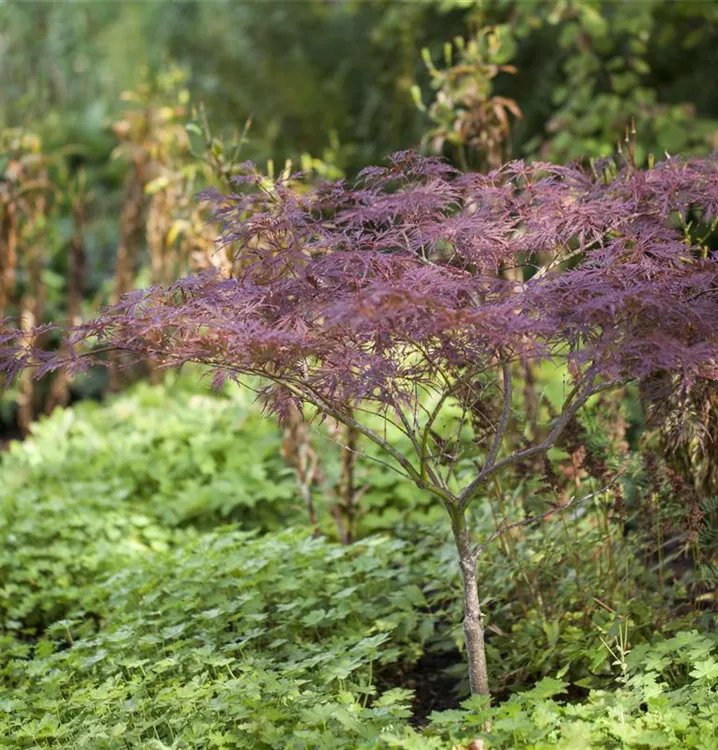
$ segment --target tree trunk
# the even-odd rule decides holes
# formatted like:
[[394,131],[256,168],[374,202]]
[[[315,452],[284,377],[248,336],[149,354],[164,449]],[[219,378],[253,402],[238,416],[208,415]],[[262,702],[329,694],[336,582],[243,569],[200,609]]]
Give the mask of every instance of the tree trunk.
[[472,694],[489,695],[489,688],[482,615],[477,587],[476,560],[471,547],[465,517],[459,510],[452,517],[452,527],[458,554],[462,577],[464,600],[464,617],[463,626],[468,664],[470,688]]

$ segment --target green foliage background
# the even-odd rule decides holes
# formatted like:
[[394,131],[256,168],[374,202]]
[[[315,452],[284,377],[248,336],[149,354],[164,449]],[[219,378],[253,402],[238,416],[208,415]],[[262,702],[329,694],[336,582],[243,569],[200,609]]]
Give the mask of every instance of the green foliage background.
[[0,61],[4,81],[0,99],[0,123],[6,126],[42,126],[50,144],[83,143],[90,159],[111,147],[102,120],[116,113],[120,91],[136,88],[145,73],[178,65],[186,71],[193,96],[203,101],[217,126],[235,126],[253,116],[251,157],[279,161],[307,152],[320,156],[334,141],[340,166],[349,172],[382,159],[388,152],[418,144],[426,126],[425,117],[412,106],[411,85],[426,87],[428,78],[419,54],[424,45],[438,59],[445,43],[488,25],[503,25],[508,33],[503,58],[517,67],[518,75],[500,77],[498,91],[520,103],[525,116],[514,132],[514,153],[563,159],[611,153],[629,119],[636,118],[640,147],[649,152],[703,151],[715,146],[718,93],[709,84],[716,64],[718,5],[700,0],[646,0],[637,4],[602,0],[553,0],[517,3],[506,0],[392,3],[382,0],[235,3],[158,0],[150,3],[0,3]]

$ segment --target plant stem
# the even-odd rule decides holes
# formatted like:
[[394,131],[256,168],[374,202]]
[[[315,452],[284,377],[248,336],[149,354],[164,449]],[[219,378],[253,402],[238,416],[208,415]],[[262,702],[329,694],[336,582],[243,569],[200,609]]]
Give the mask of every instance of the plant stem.
[[477,584],[476,567],[476,558],[471,546],[464,513],[455,506],[450,506],[449,510],[454,538],[457,549],[462,577],[464,601],[464,620],[463,625],[468,665],[470,688],[472,694],[489,695],[489,689],[483,624]]

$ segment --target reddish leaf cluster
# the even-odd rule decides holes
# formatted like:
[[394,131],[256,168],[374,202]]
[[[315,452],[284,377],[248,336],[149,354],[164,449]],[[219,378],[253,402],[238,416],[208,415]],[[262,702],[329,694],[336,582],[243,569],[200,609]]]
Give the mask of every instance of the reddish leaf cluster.
[[[695,240],[701,227],[708,232],[718,217],[718,161],[671,159],[645,172],[629,168],[616,173],[540,163],[512,162],[488,174],[461,174],[440,160],[404,153],[393,155],[388,166],[365,169],[355,186],[325,184],[301,195],[279,182],[270,191],[249,168],[237,195],[214,197],[224,242],[238,249],[238,278],[204,274],[125,296],[124,301],[68,334],[76,353],[87,338],[138,357],[154,357],[172,367],[189,361],[209,364],[219,380],[244,374],[263,375],[276,385],[267,396],[280,414],[296,397],[341,410],[356,400],[394,407],[424,387],[449,386],[457,373],[484,372],[511,358],[566,358],[575,374],[590,372],[604,381],[621,381],[669,370],[685,378],[718,376],[718,259]],[[12,331],[4,336],[0,367],[11,373],[31,363],[41,372],[59,365],[53,357],[12,347]]]

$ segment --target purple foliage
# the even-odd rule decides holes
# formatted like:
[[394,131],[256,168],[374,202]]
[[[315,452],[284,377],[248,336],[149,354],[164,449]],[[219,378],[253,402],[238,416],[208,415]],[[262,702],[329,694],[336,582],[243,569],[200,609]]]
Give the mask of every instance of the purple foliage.
[[[208,274],[187,278],[170,286],[133,293],[95,319],[68,332],[74,351],[89,338],[139,357],[153,357],[172,367],[189,361],[209,364],[220,378],[249,374],[264,375],[279,388],[289,387],[296,398],[318,401],[340,410],[356,399],[391,408],[415,394],[417,388],[452,380],[457,372],[482,372],[512,358],[566,358],[575,375],[589,371],[605,381],[622,381],[669,369],[685,379],[717,376],[718,266],[716,259],[687,241],[682,226],[690,212],[708,226],[718,218],[718,163],[714,160],[670,160],[646,171],[627,169],[609,180],[575,166],[512,162],[488,174],[459,174],[444,162],[404,152],[393,156],[388,166],[364,169],[355,187],[328,183],[301,195],[280,183],[267,192],[249,170],[239,189],[254,186],[257,190],[214,198],[224,241],[238,248],[242,271],[236,279]],[[19,348],[12,332],[4,335],[0,366],[11,374],[29,364],[37,364],[41,373],[58,365],[50,357]],[[270,401],[280,410],[286,399],[274,394]]]

